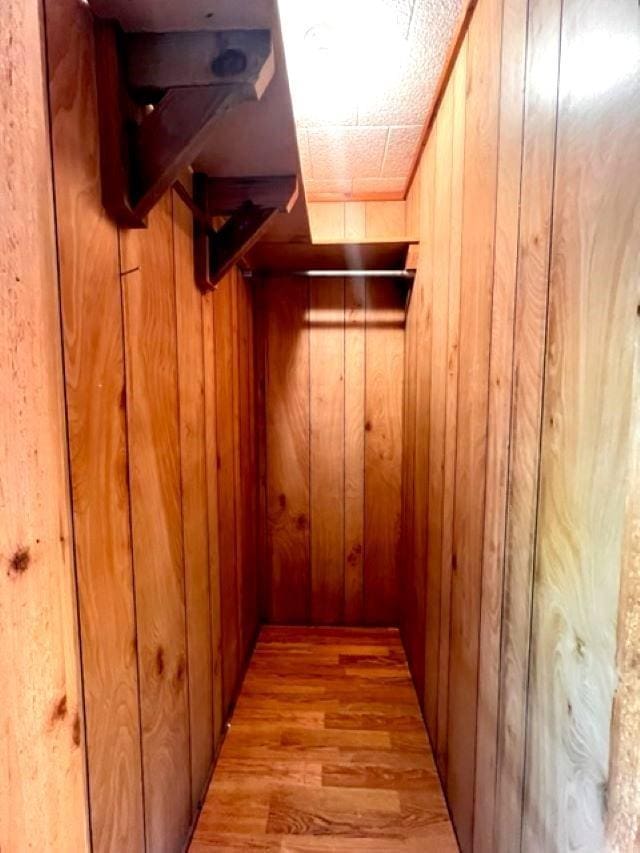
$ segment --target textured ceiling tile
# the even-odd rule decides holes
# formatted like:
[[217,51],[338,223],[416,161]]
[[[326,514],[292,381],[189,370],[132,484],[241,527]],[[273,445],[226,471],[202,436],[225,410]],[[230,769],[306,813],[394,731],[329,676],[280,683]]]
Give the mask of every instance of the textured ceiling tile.
[[404,127],[390,127],[389,134],[382,169],[382,177],[406,177],[411,167],[423,128],[419,125]]
[[[397,193],[401,180],[408,177],[420,128],[424,126],[464,0],[279,0],[290,82],[297,125],[309,129],[309,164],[304,171],[307,186],[314,180],[327,181],[353,179],[353,194]],[[390,129],[389,144],[382,161],[381,141]],[[331,192],[329,185],[325,184],[322,192]]]
[[341,178],[317,179],[309,178],[304,185],[318,192],[329,191],[348,193],[351,191],[353,182],[351,178]]
[[342,128],[334,127],[320,130],[312,129],[307,130],[312,168],[312,175],[314,179],[367,177],[380,174],[387,136],[386,128],[374,128],[364,127]]
[[406,74],[400,82],[379,93],[375,96],[368,94],[362,97],[359,103],[358,114],[358,123],[367,126],[377,125],[384,126],[422,124],[426,118],[426,114],[433,90],[434,85],[420,73]]

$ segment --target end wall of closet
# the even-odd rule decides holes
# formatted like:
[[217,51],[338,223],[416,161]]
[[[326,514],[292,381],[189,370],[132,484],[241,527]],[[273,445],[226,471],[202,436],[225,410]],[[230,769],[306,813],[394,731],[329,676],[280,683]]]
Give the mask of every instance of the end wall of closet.
[[255,284],[256,314],[256,372],[260,386],[261,546],[261,610],[264,621],[282,624],[397,625],[399,620],[398,551],[400,531],[400,501],[405,283],[387,278],[309,278],[292,276],[263,278]]

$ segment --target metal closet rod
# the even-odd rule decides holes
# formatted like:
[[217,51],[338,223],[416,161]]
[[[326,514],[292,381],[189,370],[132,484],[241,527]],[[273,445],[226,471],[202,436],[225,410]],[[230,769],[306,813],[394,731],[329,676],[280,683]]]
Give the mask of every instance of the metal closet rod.
[[[290,270],[257,272],[255,275],[260,276],[288,276],[311,277],[356,277],[415,278],[415,270],[390,270],[336,269],[332,270],[316,269],[308,269],[306,270]],[[255,274],[249,270],[242,272],[244,276],[250,278]]]

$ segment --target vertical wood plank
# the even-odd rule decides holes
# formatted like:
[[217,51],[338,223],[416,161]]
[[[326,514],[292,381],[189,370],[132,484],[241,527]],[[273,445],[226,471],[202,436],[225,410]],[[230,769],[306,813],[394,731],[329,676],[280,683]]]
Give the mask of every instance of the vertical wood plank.
[[268,352],[266,374],[267,517],[270,581],[269,619],[275,622],[305,623],[310,618],[309,525],[309,333],[308,328],[309,286],[296,279],[271,280],[265,293],[267,303],[265,329]]
[[[413,582],[411,594],[415,626],[413,636],[412,669],[420,703],[424,707],[426,636],[427,627],[425,622],[427,586],[430,576],[427,560],[427,513],[429,477],[430,401],[432,350],[432,315],[434,258],[435,184],[436,162],[435,136],[431,136],[426,146],[422,165],[420,209],[420,232],[421,256],[415,282],[415,334],[416,382],[414,442],[412,474],[415,478],[413,494],[413,533],[414,537],[413,556]],[[428,731],[432,735],[434,720],[427,718]]]
[[[616,623],[632,418],[630,391],[636,341],[640,244],[640,207],[636,155],[640,145],[640,10],[634,0],[613,4],[603,1],[565,0],[562,13],[557,139],[539,500],[527,724],[523,849],[603,849],[611,710],[616,680],[615,657]],[[593,56],[606,54],[608,74],[594,75]]]
[[220,546],[218,500],[218,464],[216,402],[215,339],[213,311],[214,292],[209,292],[202,300],[203,356],[205,399],[205,435],[208,519],[210,604],[212,661],[213,731],[214,754],[218,752],[224,721],[222,679],[222,643],[220,577]]
[[[399,576],[402,580],[400,597],[401,603],[401,627],[409,665],[412,673],[416,671],[416,649],[420,650],[420,641],[424,647],[424,636],[419,637],[417,622],[415,564],[414,556],[415,548],[415,514],[414,510],[415,488],[416,393],[417,336],[416,329],[419,302],[415,276],[406,311],[405,331],[404,401],[403,418],[403,466],[402,477],[403,489],[402,518],[403,540],[401,544],[401,563]],[[416,194],[420,191],[423,168],[417,172],[412,185]]]
[[215,372],[217,465],[220,572],[221,639],[223,680],[223,712],[225,719],[230,709],[239,672],[240,641],[237,575],[238,571],[236,531],[236,492],[234,451],[235,447],[234,431],[235,427],[234,396],[234,362],[232,292],[234,271],[232,270],[220,282],[213,298],[214,333],[215,343]]
[[[192,791],[192,808],[195,809],[205,790],[213,757],[212,692],[212,658],[208,537],[208,503],[206,470],[202,298],[194,282],[193,261],[192,214],[174,191],[173,196],[173,236],[175,275],[181,472],[182,516],[187,627],[188,670]],[[190,176],[185,176],[183,182],[190,191]]]
[[329,243],[343,242],[345,234],[345,202],[330,202],[310,203],[308,210],[314,242],[320,243],[324,242]]
[[267,446],[266,427],[266,371],[267,349],[266,322],[267,299],[265,289],[266,280],[256,279],[253,286],[254,365],[256,412],[257,472],[258,505],[257,528],[256,536],[258,584],[259,616],[261,621],[265,621],[269,618],[270,604],[270,582],[271,574],[268,547],[267,502],[267,465],[266,450]]
[[487,407],[494,245],[501,25],[502,0],[486,0],[477,6],[468,31],[466,129],[461,277],[459,374],[458,381],[459,417],[457,434],[453,559],[451,603],[447,789],[456,831],[463,850],[471,849],[474,795],[475,738],[485,484]]
[[172,851],[183,843],[190,821],[191,807],[184,577],[180,482],[175,296],[172,229],[172,198],[169,192],[150,215],[148,231],[121,231],[121,274],[124,299],[127,382],[129,470],[141,688],[141,707],[147,843],[151,850]]
[[[243,472],[244,450],[243,444],[242,361],[240,334],[242,322],[239,305],[239,274],[237,268],[233,268],[229,275],[230,323],[229,327],[231,354],[231,409],[228,415],[231,419],[231,463],[233,491],[235,534],[235,599],[237,615],[237,658],[236,665],[237,669],[232,689],[233,697],[239,688],[247,642],[244,617],[245,587],[245,576],[247,565],[246,547],[247,543],[244,534],[244,485],[242,477]],[[226,413],[218,413],[222,418],[226,417]]]
[[529,3],[520,207],[521,211],[517,253],[517,284],[514,331],[508,502],[504,570],[503,619],[499,682],[499,721],[497,746],[496,827],[494,842],[500,850],[509,850],[521,830],[531,601],[538,488],[538,476],[547,310],[557,97],[557,84],[560,38],[560,3],[552,1]]
[[448,747],[448,698],[450,631],[450,607],[453,552],[453,533],[457,432],[460,299],[460,279],[462,244],[463,191],[465,159],[464,154],[465,138],[467,37],[462,43],[451,78],[453,105],[451,196],[450,219],[450,247],[447,331],[447,369],[445,399],[445,419],[442,526],[441,583],[437,726],[435,750],[436,763],[442,778],[446,779]]
[[[487,441],[487,475],[484,536],[476,757],[476,803],[483,803],[476,808],[474,824],[474,849],[488,852],[495,850],[494,827],[496,788],[513,789],[513,798],[522,797],[503,765],[496,777],[498,738],[503,736],[507,741],[512,738],[500,716],[501,637],[503,618],[503,575],[505,559],[507,499],[518,483],[509,481],[510,432],[512,417],[512,384],[515,300],[520,218],[525,69],[527,38],[527,12],[534,5],[522,0],[505,0],[503,8],[500,116],[494,277]],[[508,850],[519,832],[505,833]],[[516,702],[512,694],[504,697],[508,706]],[[524,382],[528,394],[533,390]],[[505,606],[504,616],[510,612]]]
[[1,403],[0,482],[0,673],[3,695],[0,723],[2,734],[2,760],[0,764],[0,846],[4,850],[89,849],[80,666],[77,644],[76,596],[70,539],[71,529],[66,458],[64,403],[51,173],[43,59],[41,4],[32,0],[8,0],[0,18],[0,120],[3,128],[0,144],[2,227],[0,234],[0,337],[0,399]]
[[344,357],[344,279],[311,280],[310,289],[309,332],[310,430],[310,537],[311,559],[311,616],[313,624],[340,624],[344,617],[344,433],[345,428]]
[[405,213],[406,209],[406,201],[365,201],[365,235],[367,241],[383,241],[404,240],[406,229]]
[[432,742],[436,744],[437,732],[439,650],[441,632],[440,617],[442,590],[442,518],[444,493],[447,363],[447,339],[450,249],[452,159],[453,89],[449,86],[443,97],[432,133],[434,138],[436,167],[433,194],[433,233],[432,338],[429,417],[428,497],[426,519],[427,530],[425,626],[425,651],[424,700],[425,714]]
[[402,379],[404,348],[404,292],[394,281],[368,279],[366,283],[366,350],[365,363],[366,377],[365,396],[365,545],[364,568],[364,616],[367,623],[395,625],[398,619],[398,559],[400,516],[400,488],[402,425]]
[[365,208],[366,202],[357,201],[346,202],[344,215],[345,219],[344,226],[344,236],[346,242],[359,242],[364,240],[366,236],[366,217]]
[[117,229],[102,210],[99,164],[97,107],[93,76],[93,19],[87,7],[66,1],[46,4],[52,144],[55,182],[67,404],[79,607],[82,635],[92,841],[95,851],[144,850],[144,835],[140,728],[127,465],[125,379]]
[[345,416],[344,432],[345,450],[344,491],[345,534],[344,549],[344,573],[345,623],[350,624],[360,624],[363,617],[364,512],[364,434],[365,378],[365,284],[362,278],[345,279],[345,340],[344,344]]
[[257,495],[256,490],[256,452],[253,353],[254,342],[253,329],[252,291],[244,276],[237,269],[239,350],[240,360],[240,445],[238,449],[241,463],[242,509],[242,534],[244,545],[242,617],[244,626],[244,640],[243,657],[245,661],[252,648],[258,626],[257,605],[256,528]]

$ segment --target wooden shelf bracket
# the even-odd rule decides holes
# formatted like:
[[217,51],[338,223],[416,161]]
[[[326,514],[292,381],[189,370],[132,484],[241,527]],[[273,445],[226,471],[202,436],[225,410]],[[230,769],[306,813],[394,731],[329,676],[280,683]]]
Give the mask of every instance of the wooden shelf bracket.
[[[193,201],[189,200],[188,193],[179,184],[176,188],[194,214],[194,272],[197,285],[203,293],[215,289],[218,283],[233,265],[239,262],[265,231],[276,214],[290,212],[298,196],[298,181],[296,176],[237,178],[212,178],[197,172],[193,178]],[[218,228],[214,227],[213,217],[228,217]]]
[[261,99],[275,71],[270,30],[237,30],[159,33],[124,33],[115,22],[97,20],[95,28],[96,71],[100,134],[100,148],[103,204],[110,216],[123,227],[136,228],[145,227],[147,214],[199,154],[216,119],[241,102]]

